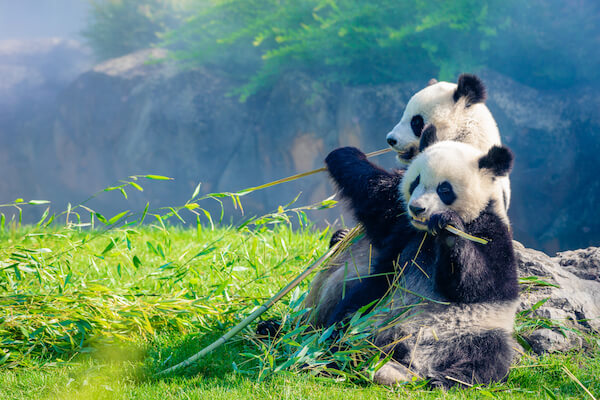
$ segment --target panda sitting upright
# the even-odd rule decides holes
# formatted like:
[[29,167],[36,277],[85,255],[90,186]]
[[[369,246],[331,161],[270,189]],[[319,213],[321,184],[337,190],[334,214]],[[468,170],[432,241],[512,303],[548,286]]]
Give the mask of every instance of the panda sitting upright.
[[[463,143],[444,141],[430,146],[415,158],[405,173],[399,186],[389,186],[385,180],[378,197],[366,196],[354,189],[364,183],[351,178],[353,170],[359,176],[372,179],[380,173],[377,167],[368,162],[364,154],[355,148],[340,148],[327,156],[327,164],[332,176],[353,207],[362,209],[387,207],[396,211],[399,229],[365,223],[366,234],[378,240],[381,230],[390,231],[373,266],[373,277],[364,277],[336,307],[334,314],[343,315],[354,311],[365,302],[364,294],[381,284],[380,275],[392,273],[394,282],[389,314],[379,315],[374,337],[375,344],[386,354],[392,353],[392,359],[376,372],[375,381],[386,385],[409,380],[415,375],[428,379],[433,386],[451,387],[456,384],[476,384],[502,380],[506,376],[513,354],[512,330],[518,295],[517,275],[508,218],[502,202],[503,190],[500,178],[508,175],[513,163],[512,153],[505,147],[493,146],[487,153]],[[476,243],[444,230],[449,225],[476,237],[488,239],[488,244]],[[401,323],[389,323],[401,318]]]
[[[401,120],[387,136],[388,143],[398,154],[398,159],[406,165],[432,142],[428,136],[433,132],[439,141],[449,140],[468,143],[482,151],[488,151],[493,145],[500,145],[500,136],[495,120],[485,105],[486,93],[484,84],[477,76],[469,74],[461,74],[456,83],[434,81],[428,86],[415,94],[408,102]],[[372,202],[369,208],[351,207],[355,218],[363,223],[372,233],[369,240],[363,239],[354,244],[343,254],[339,256],[314,278],[304,305],[313,309],[309,321],[316,326],[323,326],[332,319],[333,305],[340,301],[343,293],[353,288],[359,282],[356,278],[369,273],[373,261],[383,245],[381,240],[389,236],[391,226],[400,231],[400,222],[390,209],[374,206]],[[402,171],[390,172],[381,169],[349,170],[338,164],[339,173],[347,173],[348,177],[358,183],[353,188],[340,187],[342,191],[355,190],[362,195],[374,199],[387,199],[391,202],[399,196],[384,189],[397,186],[402,178]],[[510,198],[510,187],[508,177],[502,177],[503,195],[499,201],[507,210]],[[332,236],[330,246],[343,238],[349,230],[340,230]],[[369,229],[369,225],[374,225],[383,230],[377,232],[373,229]],[[381,290],[372,294],[372,298],[385,292]],[[353,194],[346,193],[346,199]]]

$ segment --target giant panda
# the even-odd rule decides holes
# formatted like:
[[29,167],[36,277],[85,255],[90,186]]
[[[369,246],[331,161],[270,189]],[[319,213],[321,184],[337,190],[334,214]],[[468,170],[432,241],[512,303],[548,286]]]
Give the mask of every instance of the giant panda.
[[[429,85],[411,97],[400,121],[387,136],[388,143],[397,153],[397,159],[406,164],[433,142],[432,136],[441,141],[450,140],[467,143],[483,151],[501,143],[498,129],[495,120],[485,105],[486,91],[484,84],[477,76],[469,74],[461,74],[456,83],[431,81]],[[379,222],[390,220],[389,211],[380,207],[373,209],[360,209],[352,206],[351,208],[356,219],[364,224],[374,223],[383,229],[374,240],[364,238],[351,246],[344,254],[340,255],[315,276],[304,304],[313,310],[308,319],[316,327],[324,326],[331,317],[333,305],[341,300],[343,294],[358,284],[360,276],[368,274],[381,246],[379,238],[387,237],[389,227],[394,226],[399,229],[397,224]],[[356,189],[366,196],[381,197],[382,187],[397,185],[402,177],[403,170],[389,172],[379,169],[368,169],[368,174],[378,173],[370,177],[352,176],[356,171],[345,170],[341,167],[339,173],[346,173],[349,179],[354,180],[363,186]],[[510,201],[510,186],[508,177],[502,177],[503,195],[499,202],[507,209]],[[330,246],[342,239],[349,230],[340,230],[332,236]],[[371,293],[371,299],[381,293],[384,289]],[[383,196],[389,196],[389,192],[384,192]]]
[[[335,308],[353,312],[356,301],[360,301],[381,273],[394,273],[393,293],[387,307],[392,310],[377,317],[377,327],[374,331],[374,343],[385,353],[393,357],[375,373],[375,381],[384,384],[394,384],[418,376],[429,380],[430,385],[447,388],[456,384],[468,385],[502,380],[507,374],[513,354],[512,330],[518,297],[517,273],[508,218],[502,203],[503,190],[500,178],[509,175],[513,161],[512,153],[506,147],[494,146],[486,152],[460,142],[443,141],[431,145],[414,159],[396,187],[389,187],[389,181],[384,181],[379,196],[363,196],[358,190],[361,184],[332,173],[344,196],[357,208],[391,208],[396,210],[395,222],[400,229],[389,228],[390,220],[364,225],[370,240],[378,241],[381,230],[387,230],[389,235],[373,267],[373,277],[362,277],[361,287],[355,287]],[[382,175],[377,167],[369,163],[363,153],[353,148],[342,148],[331,153],[326,160],[330,171],[353,169],[362,177],[369,179]],[[488,239],[488,244],[476,243],[444,230],[449,225],[476,237]],[[389,323],[402,318],[402,323]]]
[[[468,74],[460,74],[457,83],[430,81],[428,86],[413,95],[407,104],[400,120],[386,136],[389,146],[397,152],[397,160],[404,164],[408,164],[420,151],[420,139],[425,127],[429,124],[435,126],[437,132],[437,136],[440,141],[449,140],[470,144],[479,149],[486,151],[494,145],[501,145],[500,134],[495,120],[485,104],[487,96],[485,85],[476,75]],[[503,178],[503,185],[504,195],[503,204],[508,210],[510,201],[510,187],[508,178]]]

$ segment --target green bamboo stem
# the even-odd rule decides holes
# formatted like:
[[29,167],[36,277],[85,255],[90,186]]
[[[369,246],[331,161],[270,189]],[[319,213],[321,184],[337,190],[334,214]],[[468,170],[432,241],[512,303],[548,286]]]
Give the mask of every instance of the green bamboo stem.
[[177,364],[158,373],[157,376],[164,376],[193,364],[198,360],[211,352],[226,342],[246,327],[253,321],[265,312],[293,289],[312,272],[333,256],[345,250],[352,242],[357,237],[362,233],[362,227],[357,224],[344,238],[329,249],[326,253],[313,263],[281,290],[234,327],[214,342],[189,358]]
[[[294,288],[312,272],[333,256],[346,250],[349,245],[362,233],[363,227],[359,224],[350,231],[344,238],[329,249],[325,254],[312,264],[275,295],[235,326],[229,331],[214,342],[189,358],[177,364],[158,373],[157,376],[163,376],[189,366],[226,342],[246,327],[257,318],[264,313]],[[242,194],[276,185],[282,183],[291,181],[320,172],[327,171],[325,167],[306,172],[295,175],[269,183],[239,191],[238,194]],[[478,238],[461,231],[451,225],[445,228],[453,233],[479,243],[487,244],[485,239]],[[367,157],[371,157],[386,153],[393,150],[388,148],[367,154]]]

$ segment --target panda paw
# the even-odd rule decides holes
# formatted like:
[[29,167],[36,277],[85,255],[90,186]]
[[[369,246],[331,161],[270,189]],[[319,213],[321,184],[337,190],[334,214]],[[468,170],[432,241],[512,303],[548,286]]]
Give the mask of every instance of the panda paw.
[[281,328],[281,323],[274,319],[268,319],[270,320],[260,321],[257,326],[256,333],[260,339],[267,338],[275,338],[279,335]]
[[344,229],[340,229],[335,232],[332,236],[330,240],[329,246],[330,248],[334,246],[336,244],[344,239],[350,231],[349,229],[345,228]]
[[329,169],[335,166],[343,165],[349,162],[354,162],[358,160],[366,160],[367,158],[365,154],[360,150],[354,147],[344,147],[333,150],[326,158],[325,162]]
[[463,229],[463,224],[462,220],[458,215],[458,214],[452,211],[446,211],[441,213],[432,215],[429,220],[428,225],[428,231],[434,235],[437,235],[444,231],[444,230],[448,225],[452,225],[458,229]]

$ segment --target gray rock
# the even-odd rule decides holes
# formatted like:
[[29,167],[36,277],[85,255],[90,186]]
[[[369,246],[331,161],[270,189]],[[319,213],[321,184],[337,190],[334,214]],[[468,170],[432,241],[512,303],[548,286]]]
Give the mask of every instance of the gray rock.
[[509,211],[515,237],[529,247],[541,249],[550,255],[561,250],[597,246],[600,241],[600,220],[597,216],[597,205],[600,200],[600,182],[597,178],[597,173],[600,169],[600,159],[597,155],[600,151],[600,117],[596,110],[600,109],[600,96],[595,88],[586,87],[540,90],[525,86],[493,71],[485,71],[480,74],[487,86],[489,97],[487,103],[497,122],[503,141],[515,152],[515,166],[511,175],[512,195],[515,199]]
[[[593,248],[572,252],[561,253],[558,257],[552,258],[541,252],[526,248],[521,244],[515,241],[515,248],[520,278],[526,280],[531,277],[536,277],[551,285],[537,283],[522,285],[520,300],[519,313],[526,313],[528,320],[539,318],[540,323],[537,329],[523,329],[523,336],[536,353],[563,351],[573,348],[581,347],[583,343],[582,337],[576,332],[589,333],[600,333],[600,282],[590,279],[583,279],[570,270],[577,272],[580,267],[585,267],[585,263],[579,263],[581,254],[596,254],[599,249]],[[569,266],[569,270],[561,266],[562,262]],[[517,326],[525,321],[518,320]],[[538,307],[540,302],[544,303]]]
[[[69,193],[56,180],[54,156],[48,145],[48,141],[57,115],[60,93],[66,89],[72,82],[93,65],[91,51],[77,41],[57,38],[23,40],[0,40],[0,168],[2,172],[0,183],[0,202],[5,203],[10,202],[19,197],[32,199],[46,196],[48,200],[62,201]],[[25,212],[27,221],[37,220],[38,216]],[[80,149],[70,149],[75,152],[72,158],[77,158],[76,152]]]
[[600,248],[594,247],[589,247],[589,248],[563,252],[558,253],[554,259],[564,268],[582,279],[589,280],[594,280],[600,283]]
[[534,352],[538,354],[542,354],[546,352],[562,352],[582,346],[582,341],[581,337],[569,331],[562,333],[560,333],[555,330],[544,328],[540,328],[527,336],[527,340]]

